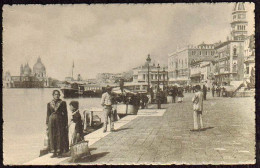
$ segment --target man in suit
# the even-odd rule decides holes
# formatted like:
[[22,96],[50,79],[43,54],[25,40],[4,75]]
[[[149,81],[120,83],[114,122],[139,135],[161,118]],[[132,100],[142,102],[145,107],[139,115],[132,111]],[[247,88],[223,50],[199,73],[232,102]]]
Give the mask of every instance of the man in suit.
[[203,96],[204,100],[206,100],[207,90],[207,88],[204,84],[203,87]]
[[214,84],[211,89],[212,91],[212,95],[214,98],[215,90]]
[[104,128],[103,132],[105,133],[107,131],[108,117],[110,120],[110,129],[112,133],[114,130],[114,119],[112,107],[113,103],[112,96],[111,91],[112,93],[112,88],[108,86],[107,85],[107,89],[106,92],[102,94],[101,102],[101,106],[102,105],[104,109],[104,113],[105,119]]
[[203,128],[202,116],[203,106],[203,93],[201,92],[201,88],[198,84],[195,89],[196,91],[196,92],[192,100],[193,104],[193,108],[194,112],[193,116],[194,118],[194,131],[199,130]]

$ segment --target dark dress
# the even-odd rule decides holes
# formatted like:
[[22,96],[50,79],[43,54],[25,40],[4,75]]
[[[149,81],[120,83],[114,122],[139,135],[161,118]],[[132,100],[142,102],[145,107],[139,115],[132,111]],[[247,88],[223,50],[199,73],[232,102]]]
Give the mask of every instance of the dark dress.
[[47,104],[47,114],[46,123],[48,126],[49,146],[50,151],[65,152],[67,152],[69,149],[68,127],[68,119],[67,106],[65,101],[59,100],[55,102],[54,100]]
[[74,133],[79,134],[80,134],[81,138],[83,135],[83,126],[81,116],[79,112],[77,111],[78,112],[74,112],[76,113],[72,115],[72,120],[75,124],[75,129]]

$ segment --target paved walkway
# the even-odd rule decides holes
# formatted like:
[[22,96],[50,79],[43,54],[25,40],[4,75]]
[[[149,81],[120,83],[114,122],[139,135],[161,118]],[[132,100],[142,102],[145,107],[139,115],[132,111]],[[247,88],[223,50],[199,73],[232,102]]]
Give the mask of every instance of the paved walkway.
[[[105,136],[91,145],[90,146],[92,156],[80,160],[75,164],[214,164],[255,163],[255,127],[254,100],[252,97],[246,98],[213,98],[209,96],[208,100],[204,102],[204,110],[203,117],[205,130],[200,132],[192,132],[189,130],[193,128],[193,116],[191,98],[192,94],[185,94],[184,102],[165,105],[161,106],[168,109],[163,115],[147,116],[140,116],[136,117],[131,121],[127,123],[116,131]],[[72,164],[65,160],[59,164]]]

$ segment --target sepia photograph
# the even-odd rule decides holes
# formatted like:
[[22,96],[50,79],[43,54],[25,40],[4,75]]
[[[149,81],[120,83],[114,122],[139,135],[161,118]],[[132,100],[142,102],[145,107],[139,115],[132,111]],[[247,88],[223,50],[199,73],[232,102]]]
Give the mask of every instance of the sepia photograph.
[[3,5],[2,21],[3,29],[2,35],[3,61],[2,80],[3,102],[3,165],[184,165],[221,165],[256,164],[255,92],[255,4],[247,2],[233,2],[231,3],[202,3],[112,4],[37,4]]

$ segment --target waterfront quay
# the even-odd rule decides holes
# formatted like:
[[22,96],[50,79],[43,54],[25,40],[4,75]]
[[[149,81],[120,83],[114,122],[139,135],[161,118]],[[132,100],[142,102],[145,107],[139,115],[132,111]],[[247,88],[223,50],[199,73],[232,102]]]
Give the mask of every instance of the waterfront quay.
[[203,115],[204,129],[201,131],[191,131],[193,128],[192,93],[186,93],[184,99],[184,103],[163,104],[161,110],[157,110],[155,105],[150,105],[148,109],[140,110],[137,115],[127,116],[116,122],[115,125],[116,131],[102,134],[102,129],[86,136],[90,143],[91,156],[81,159],[74,163],[71,163],[69,158],[50,159],[46,157],[37,161],[28,162],[28,164],[41,164],[41,160],[46,164],[80,164],[84,165],[95,164],[237,164],[241,163],[246,164],[255,163],[255,116],[254,105],[255,101],[253,97],[237,98],[212,97],[208,93],[208,97],[204,104],[204,110]]

